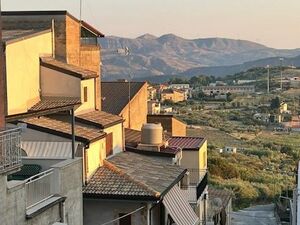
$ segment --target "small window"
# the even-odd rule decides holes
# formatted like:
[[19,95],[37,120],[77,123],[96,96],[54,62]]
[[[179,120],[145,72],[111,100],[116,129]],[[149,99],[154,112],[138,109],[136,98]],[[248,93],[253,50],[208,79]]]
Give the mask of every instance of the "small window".
[[84,87],[84,102],[87,102],[88,100],[88,88],[86,87]]

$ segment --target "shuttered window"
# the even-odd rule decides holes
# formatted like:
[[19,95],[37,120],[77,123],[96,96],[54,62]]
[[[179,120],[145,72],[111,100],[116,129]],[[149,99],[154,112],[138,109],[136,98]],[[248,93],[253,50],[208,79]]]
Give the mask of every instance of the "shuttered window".
[[87,102],[88,100],[88,88],[86,87],[84,87],[84,102]]
[[107,134],[106,139],[106,156],[112,155],[113,153],[113,137],[112,133],[108,133],[110,134]]

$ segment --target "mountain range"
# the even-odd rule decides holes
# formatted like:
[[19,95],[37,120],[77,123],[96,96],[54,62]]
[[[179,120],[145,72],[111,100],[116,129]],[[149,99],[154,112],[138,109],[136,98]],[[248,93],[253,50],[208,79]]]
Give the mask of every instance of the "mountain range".
[[[222,38],[211,38],[187,39],[172,34],[168,34],[158,37],[150,34],[146,34],[134,39],[112,36],[99,39],[102,50],[103,76],[103,80],[112,80],[122,78],[129,78],[130,74],[135,78],[140,79],[156,76],[171,76],[175,75],[188,76],[198,75],[202,74],[218,76],[222,76],[242,71],[256,66],[279,65],[279,57],[283,57],[285,65],[291,65],[300,66],[300,49],[274,49],[258,43],[244,40],[238,40]],[[119,51],[125,47],[129,48],[129,55],[125,55],[123,51]]]

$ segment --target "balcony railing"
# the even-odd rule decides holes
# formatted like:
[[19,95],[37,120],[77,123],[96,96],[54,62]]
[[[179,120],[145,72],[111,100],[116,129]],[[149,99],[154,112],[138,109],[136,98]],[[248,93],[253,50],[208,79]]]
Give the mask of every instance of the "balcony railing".
[[51,197],[55,194],[55,186],[58,185],[55,181],[55,179],[53,169],[52,169],[45,171],[29,178],[29,179],[25,180],[26,200],[26,208],[29,208]]
[[192,202],[196,202],[205,190],[207,186],[208,181],[208,177],[207,170],[193,169],[188,169],[189,174],[187,183],[181,185],[181,188],[187,198],[188,201],[192,203]]
[[98,40],[98,38],[96,37],[81,37],[80,39],[81,45],[93,45],[97,46],[99,45]]
[[207,170],[205,169],[200,169],[188,168],[189,176],[189,181],[190,185],[198,185],[206,174],[207,174]]
[[17,168],[21,165],[21,154],[20,141],[21,129],[19,128],[13,128],[15,129],[10,129],[2,131],[0,131],[0,173],[8,171],[12,169]]

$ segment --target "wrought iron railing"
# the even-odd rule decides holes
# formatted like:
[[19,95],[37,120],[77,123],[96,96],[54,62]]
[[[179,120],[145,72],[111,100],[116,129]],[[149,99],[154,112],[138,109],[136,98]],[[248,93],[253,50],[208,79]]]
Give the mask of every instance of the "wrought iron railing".
[[45,171],[29,178],[25,180],[26,200],[26,208],[29,208],[51,197],[55,194],[55,185],[59,185],[55,181],[55,179],[53,169],[52,169]]
[[9,129],[1,131],[0,132],[0,173],[5,172],[21,165],[21,154],[20,141],[21,129],[19,128],[15,128],[13,129]]

